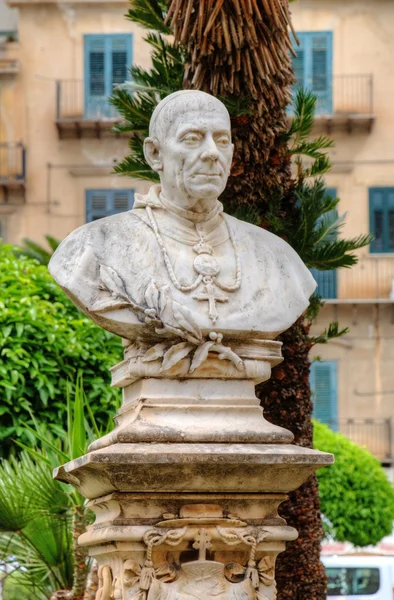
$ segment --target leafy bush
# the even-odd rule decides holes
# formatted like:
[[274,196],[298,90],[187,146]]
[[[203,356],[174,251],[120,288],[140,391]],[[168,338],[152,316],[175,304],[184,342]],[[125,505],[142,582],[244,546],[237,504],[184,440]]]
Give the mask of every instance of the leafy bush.
[[357,445],[339,433],[334,432],[325,425],[314,422],[314,444],[317,449],[335,454],[335,465],[318,470],[318,475],[322,512],[330,523],[329,532],[338,541],[343,542],[347,541],[361,547],[368,545],[374,545],[387,535],[391,534],[394,517],[394,490],[378,460],[365,449]]
[[26,423],[32,424],[30,412],[41,422],[46,424],[55,433],[66,426],[66,386],[68,381],[76,381],[78,372],[83,371],[84,386],[88,401],[99,425],[105,425],[118,402],[119,391],[109,388],[110,376],[108,369],[121,359],[121,344],[120,339],[99,328],[80,312],[75,307],[53,280],[46,267],[26,256],[15,257],[13,247],[4,245],[0,247],[0,386],[2,392],[0,437],[4,454],[9,453],[13,438],[19,438],[26,442],[26,431],[22,425]]

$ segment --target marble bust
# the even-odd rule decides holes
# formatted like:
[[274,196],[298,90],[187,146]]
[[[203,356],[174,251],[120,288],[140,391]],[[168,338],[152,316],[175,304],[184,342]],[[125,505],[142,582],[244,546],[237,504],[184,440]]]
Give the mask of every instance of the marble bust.
[[233,154],[229,116],[221,101],[203,92],[183,91],[167,96],[154,111],[145,145],[146,160],[160,176],[160,185],[153,185],[146,196],[137,196],[133,210],[86,224],[64,239],[50,262],[51,273],[74,302],[99,325],[123,337],[125,358],[111,369],[113,386],[123,387],[123,402],[116,415],[114,430],[91,444],[87,454],[58,468],[55,477],[76,487],[90,502],[97,519],[77,540],[98,561],[100,585],[96,599],[198,600],[215,599],[273,600],[276,596],[275,558],[297,534],[277,513],[278,506],[318,468],[332,462],[332,456],[293,445],[293,433],[265,420],[254,385],[270,378],[271,367],[281,361],[280,342],[273,340],[302,314],[316,285],[308,269],[289,245],[267,231],[226,215],[218,198],[226,186]]
[[161,184],[153,185],[146,197],[137,194],[133,210],[86,224],[69,235],[58,248],[49,264],[50,272],[76,305],[102,327],[129,340],[148,340],[148,346],[170,338],[199,346],[207,340],[211,343],[229,339],[272,340],[291,325],[303,313],[316,286],[314,279],[297,254],[285,241],[261,228],[241,221],[225,213],[218,198],[225,188],[233,156],[229,115],[223,104],[213,96],[199,91],[179,91],[168,96],[158,104],[152,116],[149,135],[144,144],[145,157],[151,168],[159,174]]

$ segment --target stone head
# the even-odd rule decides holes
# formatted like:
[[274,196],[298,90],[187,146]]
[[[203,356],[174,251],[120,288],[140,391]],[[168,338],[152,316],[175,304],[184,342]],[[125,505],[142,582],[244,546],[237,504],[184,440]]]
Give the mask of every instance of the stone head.
[[231,127],[229,114],[223,103],[216,98],[201,91],[187,90],[175,92],[163,99],[154,110],[150,123],[149,136],[144,143],[144,151],[147,162],[160,176],[163,193],[168,199],[185,207],[190,208],[203,199],[215,201],[225,188],[231,167],[233,148],[231,141]]

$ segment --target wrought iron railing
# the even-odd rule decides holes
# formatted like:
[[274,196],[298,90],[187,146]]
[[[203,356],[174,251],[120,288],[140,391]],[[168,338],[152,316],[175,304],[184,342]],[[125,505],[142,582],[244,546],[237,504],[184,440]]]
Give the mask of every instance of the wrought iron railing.
[[338,297],[337,286],[337,274],[336,270],[320,271],[316,269],[311,269],[311,272],[317,283],[317,292],[322,298],[327,299],[334,299]]
[[379,419],[367,418],[365,419],[349,418],[331,421],[327,423],[332,429],[341,433],[357,444],[368,449],[374,456],[384,463],[391,462],[392,456],[392,423],[391,419]]
[[114,106],[111,105],[107,96],[91,95],[85,85],[84,80],[74,79],[58,80],[56,83],[56,116],[58,121],[80,121],[85,120],[89,121],[112,120],[119,118],[119,114]]
[[385,256],[370,254],[360,257],[359,262],[350,269],[341,269],[330,271],[319,271],[312,269],[311,271],[318,284],[317,291],[321,297],[327,300],[335,299],[344,300],[394,300],[394,255]]
[[[373,98],[374,94],[373,85],[373,74],[356,74],[354,75],[334,75],[328,84],[323,91],[314,91],[316,98],[316,116],[342,116],[373,115]],[[292,110],[290,106],[289,115],[292,116]],[[308,84],[304,87],[308,88]]]
[[0,75],[10,74],[15,73],[17,73],[19,69],[19,63],[17,59],[5,57],[0,54]]
[[9,142],[7,143],[0,143],[0,182],[22,182],[25,180],[26,172],[26,150],[22,143],[18,142]]

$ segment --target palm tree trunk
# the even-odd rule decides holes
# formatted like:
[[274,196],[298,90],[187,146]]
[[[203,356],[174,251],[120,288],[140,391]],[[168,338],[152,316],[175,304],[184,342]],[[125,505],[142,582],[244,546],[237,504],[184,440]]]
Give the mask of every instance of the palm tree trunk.
[[96,561],[94,561],[90,570],[88,577],[86,588],[84,595],[84,600],[95,600],[97,591],[99,586],[98,571],[98,565]]
[[[323,534],[320,515],[320,503],[316,476],[312,476],[297,490],[291,493],[287,502],[282,505],[280,513],[290,526],[295,527],[299,533],[298,539],[288,545],[287,550],[279,556],[277,564],[278,600],[326,600],[326,578],[324,568],[320,560],[320,541]],[[311,447],[313,431],[311,422],[312,406],[309,382],[310,363],[308,359],[308,354],[311,347],[308,337],[310,326],[302,317],[297,323],[279,337],[283,344],[284,363],[273,370],[271,379],[265,384],[258,386],[257,393],[261,400],[264,408],[264,415],[269,421],[293,431],[295,438],[295,443],[305,447]]]
[[[176,40],[188,49],[191,59],[185,74],[184,87],[198,89],[228,98],[234,104],[233,135],[235,151],[231,174],[226,191],[221,198],[228,212],[238,214],[242,206],[253,212],[255,221],[264,227],[268,226],[270,206],[280,207],[278,215],[288,228],[292,227],[292,215],[296,202],[287,149],[280,136],[287,127],[286,108],[290,101],[290,90],[294,79],[290,55],[292,48],[288,27],[292,27],[287,0],[168,0],[168,20]],[[281,510],[285,519],[299,530],[299,538],[277,560],[278,600],[325,600],[325,574],[319,557],[322,532],[316,479],[312,478],[291,496]],[[308,377],[309,373],[307,325],[302,319],[283,335],[285,362],[275,369],[271,380],[258,391],[268,419],[293,431],[296,443],[305,446],[312,446],[311,401]]]
[[86,531],[86,513],[83,505],[76,505],[74,509],[72,527],[73,542],[74,562],[74,572],[73,577],[72,600],[83,600],[84,596],[89,568],[88,554],[87,550],[78,545],[78,540],[79,536]]

